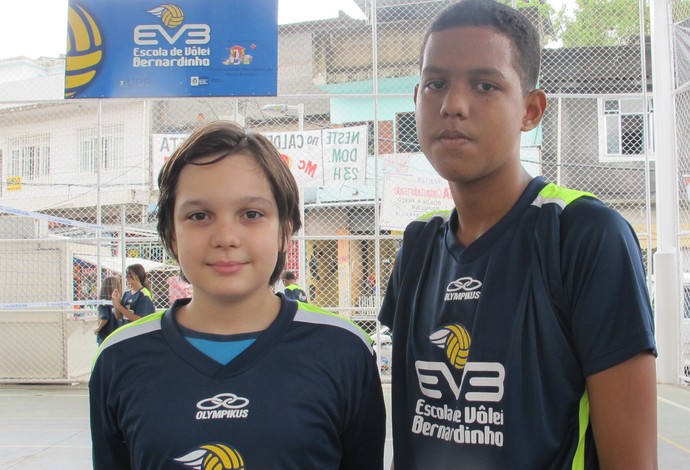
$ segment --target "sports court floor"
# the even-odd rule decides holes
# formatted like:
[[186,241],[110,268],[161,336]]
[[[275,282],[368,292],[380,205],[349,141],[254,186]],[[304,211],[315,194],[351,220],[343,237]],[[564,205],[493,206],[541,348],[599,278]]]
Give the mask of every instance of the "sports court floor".
[[[91,470],[88,412],[88,392],[85,384],[71,386],[57,385],[0,385],[0,470],[20,469]],[[661,470],[690,470],[690,387],[658,385],[658,432],[659,466]],[[392,453],[389,421],[386,451],[386,468],[388,468]],[[390,407],[390,385],[384,384],[386,403]]]

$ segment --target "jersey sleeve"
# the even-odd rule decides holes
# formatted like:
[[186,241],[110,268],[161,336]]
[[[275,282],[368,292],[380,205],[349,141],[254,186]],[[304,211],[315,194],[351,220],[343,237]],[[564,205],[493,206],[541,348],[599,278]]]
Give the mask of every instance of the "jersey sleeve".
[[398,296],[400,291],[401,271],[399,260],[402,260],[402,254],[403,246],[401,246],[396,256],[394,265],[387,286],[386,292],[384,296],[378,316],[378,321],[392,330]]
[[638,240],[632,228],[622,216],[600,202],[590,198],[582,198],[568,205],[561,217],[562,273],[566,299],[570,307],[573,343],[585,377],[621,363],[642,351],[649,350],[656,354],[652,312],[647,286],[644,266]]
[[346,424],[341,437],[343,449],[340,470],[379,469],[383,468],[386,425],[385,407],[379,373],[374,354],[362,347],[363,361],[357,361],[354,371],[353,380],[353,389],[348,392],[354,398],[348,409]]
[[130,469],[129,451],[124,443],[124,439],[116,423],[115,415],[109,404],[113,398],[109,396],[110,385],[100,356],[96,362],[89,381],[90,425],[92,443],[92,462],[94,470],[111,470]]

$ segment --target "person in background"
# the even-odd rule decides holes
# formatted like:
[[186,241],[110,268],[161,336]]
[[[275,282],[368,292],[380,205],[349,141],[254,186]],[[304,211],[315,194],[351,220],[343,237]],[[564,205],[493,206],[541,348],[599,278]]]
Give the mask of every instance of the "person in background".
[[[99,322],[97,326],[94,330],[99,346],[105,338],[118,328],[122,323],[115,314],[115,308],[111,305],[106,305],[102,304],[97,307]],[[99,300],[111,300],[113,292],[121,290],[119,277],[113,276],[109,276],[103,280],[99,294]]]
[[128,323],[139,319],[154,312],[155,308],[153,302],[152,292],[145,268],[140,264],[132,264],[126,268],[126,281],[130,288],[130,290],[121,295],[119,289],[115,290],[111,297],[118,317],[122,318],[123,323]]
[[296,282],[296,277],[293,271],[285,271],[282,278],[283,283],[285,287],[284,292],[285,297],[302,302],[307,302],[307,297],[306,293]]
[[158,233],[193,288],[193,297],[176,301],[169,310],[152,314],[114,333],[99,351],[89,380],[94,470],[200,468],[335,470],[381,470],[385,437],[385,408],[382,389],[371,338],[352,321],[271,291],[283,270],[290,238],[301,226],[298,184],[268,138],[225,121],[214,121],[198,127],[164,164],[159,177]]
[[519,11],[493,0],[464,0],[444,8],[432,22],[422,43],[419,84],[414,89],[417,131],[421,149],[438,174],[448,181],[455,208],[423,217],[407,225],[379,316],[381,322],[392,329],[392,415],[395,470],[454,469],[653,469],[657,468],[656,395],[654,325],[641,249],[633,229],[623,217],[590,194],[550,184],[540,177],[532,177],[521,165],[521,134],[538,128],[546,107],[546,93],[536,87],[542,54],[539,35],[532,23]]

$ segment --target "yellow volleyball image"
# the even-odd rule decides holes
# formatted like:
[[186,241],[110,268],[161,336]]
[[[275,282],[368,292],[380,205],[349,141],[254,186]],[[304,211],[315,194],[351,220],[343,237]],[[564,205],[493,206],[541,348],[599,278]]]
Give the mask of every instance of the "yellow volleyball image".
[[167,27],[171,28],[175,28],[181,25],[184,19],[184,15],[182,9],[175,5],[171,4],[163,4],[147,12],[161,18],[162,23]]
[[437,346],[445,351],[446,356],[450,364],[455,368],[460,370],[464,368],[468,359],[471,341],[470,335],[466,328],[460,324],[453,324],[445,327],[437,331],[430,336],[430,340]]
[[242,456],[235,450],[223,444],[216,444],[214,445],[204,445],[200,448],[207,451],[202,463],[201,468],[204,470],[246,470]]
[[103,42],[99,27],[89,12],[77,3],[70,2],[68,12],[68,32],[65,74],[65,98],[73,97],[88,87],[98,73],[103,59]]
[[174,5],[163,5],[165,10],[161,18],[165,26],[172,28],[179,26],[183,22],[184,16],[182,10],[178,7]]
[[450,362],[456,369],[460,369],[464,368],[468,358],[471,339],[468,331],[461,325],[452,325],[447,327],[450,332],[446,339],[446,355]]

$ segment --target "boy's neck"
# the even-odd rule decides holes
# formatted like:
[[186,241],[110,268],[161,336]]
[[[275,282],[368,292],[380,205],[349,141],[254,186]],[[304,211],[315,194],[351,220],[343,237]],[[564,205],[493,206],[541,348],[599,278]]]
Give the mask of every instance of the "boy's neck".
[[193,297],[191,301],[178,310],[176,318],[180,324],[188,329],[204,333],[226,335],[248,333],[262,331],[268,328],[278,315],[281,307],[281,300],[267,288],[266,295],[256,295],[233,303],[209,301],[200,296]]
[[479,181],[471,184],[455,183],[450,183],[450,188],[458,214],[458,226],[455,234],[462,245],[468,246],[479,238],[504,217],[517,202],[533,178],[520,166],[517,175],[510,175],[506,178],[494,178],[488,181]]

